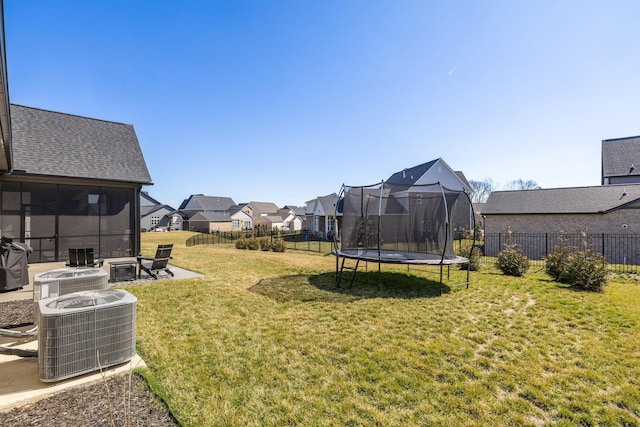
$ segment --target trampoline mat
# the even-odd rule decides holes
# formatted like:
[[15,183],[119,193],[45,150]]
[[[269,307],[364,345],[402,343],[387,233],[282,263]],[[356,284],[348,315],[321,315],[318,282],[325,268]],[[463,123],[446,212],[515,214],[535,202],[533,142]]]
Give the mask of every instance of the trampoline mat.
[[365,261],[384,263],[403,264],[437,265],[464,264],[468,263],[469,259],[465,257],[455,256],[446,256],[443,258],[441,254],[426,253],[408,252],[384,250],[379,251],[374,249],[368,250],[357,249],[349,252],[338,251],[333,253],[337,256],[352,259],[359,259]]

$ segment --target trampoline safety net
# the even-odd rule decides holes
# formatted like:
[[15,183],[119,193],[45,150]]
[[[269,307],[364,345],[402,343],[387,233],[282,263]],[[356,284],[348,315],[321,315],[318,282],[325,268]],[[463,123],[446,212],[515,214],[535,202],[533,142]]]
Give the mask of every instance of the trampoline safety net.
[[342,186],[336,214],[342,216],[341,228],[338,232],[341,239],[336,239],[336,252],[349,257],[375,259],[384,262],[410,262],[440,264],[449,261],[455,263],[468,262],[467,258],[461,258],[456,255],[453,241],[456,234],[466,229],[472,231],[474,227],[474,219],[473,208],[468,194],[461,190],[448,189],[439,183],[423,185],[404,185],[381,182],[370,186]]

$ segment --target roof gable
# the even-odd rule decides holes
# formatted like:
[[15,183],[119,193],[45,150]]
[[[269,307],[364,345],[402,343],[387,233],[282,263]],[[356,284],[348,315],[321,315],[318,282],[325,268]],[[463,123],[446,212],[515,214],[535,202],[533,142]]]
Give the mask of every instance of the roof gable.
[[247,204],[253,209],[254,216],[263,216],[269,214],[277,213],[279,209],[275,203],[269,202],[258,202],[252,201]]
[[159,201],[150,196],[147,191],[140,191],[140,198],[141,206],[148,206],[163,205]]
[[470,191],[470,187],[463,173],[453,171],[443,159],[439,158],[429,162],[409,168],[395,173],[385,182],[389,184],[396,184],[402,186],[421,185],[439,183],[445,187],[454,190],[465,190]]
[[629,184],[625,185],[616,185],[585,187],[546,189],[506,191],[496,191],[491,193],[482,210],[482,215],[503,214],[565,214],[588,213],[605,213],[611,211],[640,200],[640,184]]
[[602,180],[604,184],[604,178],[617,177],[640,176],[640,136],[602,140]]
[[144,184],[151,184],[151,179],[134,130],[131,125],[78,116],[11,104],[11,111],[14,163],[14,173],[19,174],[39,175],[103,180]]
[[187,199],[183,201],[179,208],[180,210],[191,211],[204,211],[208,210],[213,211],[228,211],[233,206],[237,204],[229,197],[207,196],[200,194],[192,195]]

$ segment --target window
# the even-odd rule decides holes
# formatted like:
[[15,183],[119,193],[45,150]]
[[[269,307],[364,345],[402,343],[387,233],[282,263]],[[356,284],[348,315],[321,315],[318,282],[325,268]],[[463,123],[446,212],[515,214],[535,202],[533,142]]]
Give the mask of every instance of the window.
[[152,216],[150,220],[151,222],[151,226],[152,228],[156,226],[160,223],[160,217],[158,216]]
[[240,227],[240,221],[236,219],[235,218],[232,222],[232,228],[235,229],[239,229]]

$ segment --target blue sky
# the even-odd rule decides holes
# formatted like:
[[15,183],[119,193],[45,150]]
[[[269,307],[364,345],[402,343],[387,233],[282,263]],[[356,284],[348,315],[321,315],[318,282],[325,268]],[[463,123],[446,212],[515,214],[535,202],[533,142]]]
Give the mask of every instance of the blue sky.
[[599,185],[602,139],[640,135],[640,34],[638,1],[414,1],[410,0],[234,1],[81,1],[5,0],[6,43],[11,103],[133,124],[155,185],[144,188],[154,197],[175,207],[185,198],[196,193],[232,197],[236,202],[261,201],[299,205],[318,196],[338,192],[342,183],[354,185],[374,183],[400,170],[441,157],[455,170],[462,170],[469,179],[491,179],[499,185],[517,179],[537,181],[543,188]]

